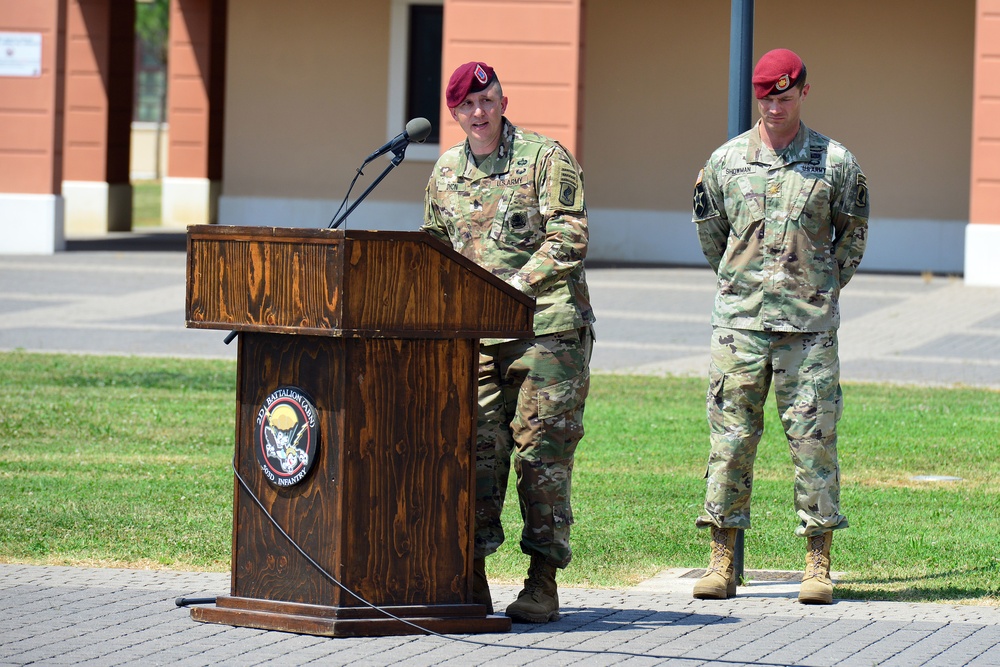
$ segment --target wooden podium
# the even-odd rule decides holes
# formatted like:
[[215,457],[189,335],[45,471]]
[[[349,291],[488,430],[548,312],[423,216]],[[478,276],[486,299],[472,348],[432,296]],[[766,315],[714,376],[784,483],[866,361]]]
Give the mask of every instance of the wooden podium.
[[199,621],[328,636],[412,635],[421,631],[368,606],[345,589],[397,617],[442,634],[509,631],[511,620],[472,603],[475,452],[479,339],[483,337],[526,337],[532,335],[533,300],[424,233],[298,229],[201,225],[187,230],[186,326],[239,332],[231,595],[218,598],[215,606],[193,607],[190,616]]

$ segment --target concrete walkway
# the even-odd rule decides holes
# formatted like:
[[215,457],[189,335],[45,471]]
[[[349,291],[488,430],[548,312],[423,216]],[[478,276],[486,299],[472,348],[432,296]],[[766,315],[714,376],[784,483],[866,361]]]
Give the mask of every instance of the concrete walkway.
[[[511,633],[462,636],[415,636],[335,639],[199,623],[174,602],[179,596],[212,596],[228,593],[228,575],[218,574],[0,565],[0,665],[368,665],[625,665],[754,665],[770,667],[792,665],[888,666],[895,665],[1000,665],[1000,608],[846,601],[827,606],[802,606],[794,599],[795,584],[760,582],[740,589],[738,597],[727,601],[697,601],[690,598],[691,580],[672,572],[630,590],[561,589],[562,619],[542,626],[515,624]],[[515,598],[515,588],[494,586],[494,596],[502,607]]]
[[[0,350],[21,349],[36,351],[236,358],[236,345],[223,345],[226,332],[185,329],[184,324],[185,254],[182,233],[149,233],[70,241],[68,252],[42,257],[0,256]],[[1000,288],[966,287],[958,277],[886,275],[859,273],[842,294],[841,358],[843,380],[991,387],[1000,390]],[[587,272],[598,322],[593,364],[594,372],[690,375],[707,377],[710,324],[715,278],[708,268],[629,268],[591,267]]]
[[[228,574],[0,565],[0,665],[501,665],[542,664],[629,665],[1000,665],[1000,608],[837,600],[830,606],[802,606],[795,599],[798,582],[761,576],[728,602],[691,600],[692,570],[670,570],[629,590],[560,589],[563,619],[543,626],[517,625],[507,634],[333,639],[197,623],[173,601],[178,597],[212,597],[229,593]],[[0,257],[0,350],[235,358],[235,347],[223,345],[224,332],[188,330],[183,327],[184,271],[183,236],[176,234],[151,234],[70,242],[69,251],[49,257]],[[844,293],[841,338],[844,380],[978,386],[1000,389],[1000,288],[968,288],[954,278],[859,274]],[[588,271],[599,323],[593,368],[598,372],[705,375],[714,276],[706,269],[596,267]],[[515,587],[493,587],[500,609],[516,597]]]

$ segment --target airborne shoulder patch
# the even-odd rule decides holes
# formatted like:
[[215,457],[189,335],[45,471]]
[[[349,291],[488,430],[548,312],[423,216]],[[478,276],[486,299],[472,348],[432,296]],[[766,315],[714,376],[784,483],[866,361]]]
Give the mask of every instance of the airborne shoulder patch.
[[581,197],[581,193],[578,174],[570,164],[561,162],[556,162],[553,175],[554,185],[557,189],[559,203],[572,210],[578,210],[583,207],[580,201]]
[[867,209],[869,205],[868,196],[868,189],[865,175],[858,173],[856,183],[855,207],[859,209]]

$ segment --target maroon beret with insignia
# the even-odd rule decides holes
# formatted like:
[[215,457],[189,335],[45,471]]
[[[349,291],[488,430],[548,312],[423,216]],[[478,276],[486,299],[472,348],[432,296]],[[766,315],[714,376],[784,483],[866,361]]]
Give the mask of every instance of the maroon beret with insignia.
[[446,103],[449,108],[453,108],[459,105],[468,94],[481,91],[488,87],[496,78],[493,68],[482,62],[469,62],[458,67],[451,76],[446,91]]
[[753,72],[752,81],[757,99],[786,91],[795,86],[805,74],[806,68],[800,57],[792,51],[787,49],[775,49],[764,54],[758,62]]

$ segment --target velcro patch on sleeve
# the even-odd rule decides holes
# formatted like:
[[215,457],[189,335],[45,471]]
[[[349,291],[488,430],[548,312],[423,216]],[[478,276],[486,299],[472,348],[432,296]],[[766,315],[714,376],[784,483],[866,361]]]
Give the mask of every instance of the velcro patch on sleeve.
[[554,165],[553,178],[553,184],[557,189],[557,198],[560,204],[570,210],[582,210],[582,192],[578,173],[572,165],[558,160]]
[[699,171],[693,194],[692,207],[695,221],[701,221],[718,216],[719,213],[714,201],[706,188],[703,180],[704,176],[704,169]]

